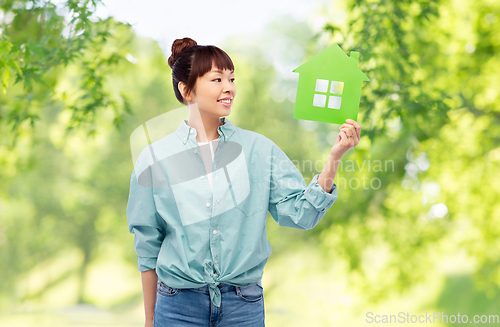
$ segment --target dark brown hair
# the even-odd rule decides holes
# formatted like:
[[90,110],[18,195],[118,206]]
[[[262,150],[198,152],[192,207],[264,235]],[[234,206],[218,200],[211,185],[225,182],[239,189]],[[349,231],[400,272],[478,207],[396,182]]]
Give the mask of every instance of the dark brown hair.
[[172,54],[168,59],[168,63],[172,70],[172,76],[174,93],[179,102],[184,103],[184,99],[178,88],[178,83],[182,82],[187,85],[186,91],[188,95],[194,88],[197,78],[201,77],[211,70],[213,65],[221,70],[227,69],[234,70],[234,66],[232,61],[225,51],[215,46],[211,45],[197,45],[197,42],[190,38],[186,37],[182,39],[177,39],[173,42],[171,50]]

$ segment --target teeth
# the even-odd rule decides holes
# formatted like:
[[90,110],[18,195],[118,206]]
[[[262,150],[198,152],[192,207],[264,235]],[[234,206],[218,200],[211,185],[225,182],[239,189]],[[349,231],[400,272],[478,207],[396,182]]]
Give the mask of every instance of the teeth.
[[219,100],[219,102],[228,103],[232,102],[230,101],[232,100]]

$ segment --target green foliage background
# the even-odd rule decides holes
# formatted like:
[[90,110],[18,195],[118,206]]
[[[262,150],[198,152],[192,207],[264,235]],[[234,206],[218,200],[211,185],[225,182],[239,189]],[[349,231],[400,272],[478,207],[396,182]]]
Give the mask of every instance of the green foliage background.
[[[307,182],[321,170],[339,126],[292,119],[295,80],[288,72],[335,42],[348,53],[353,50],[361,52],[360,67],[372,81],[364,84],[360,108],[361,142],[346,154],[336,180],[340,197],[314,230],[302,231],[279,227],[269,216],[267,230],[273,250],[264,275],[267,325],[274,326],[301,326],[362,325],[367,311],[384,310],[389,314],[441,311],[451,314],[499,314],[500,256],[500,55],[500,3],[488,0],[412,1],[347,1],[326,3],[312,20],[323,22],[319,31],[288,16],[278,17],[266,27],[266,34],[243,38],[236,35],[219,44],[232,58],[236,66],[237,100],[229,117],[236,125],[262,134],[276,142],[298,166]],[[97,1],[67,1],[65,8],[72,18],[69,22],[54,4],[25,1],[1,1],[0,70],[3,91],[0,97],[0,325],[17,325],[22,322],[39,326],[43,316],[48,325],[105,324],[98,308],[115,315],[106,325],[142,324],[142,297],[132,237],[128,232],[125,213],[132,164],[129,145],[130,132],[145,121],[180,106],[173,95],[167,56],[155,41],[137,36],[128,24],[92,17]],[[53,308],[90,306],[96,310],[83,316]],[[380,187],[352,187],[364,179],[380,182]],[[448,210],[443,217],[436,216],[436,204],[444,204]],[[382,169],[373,169],[377,161],[391,163]]]

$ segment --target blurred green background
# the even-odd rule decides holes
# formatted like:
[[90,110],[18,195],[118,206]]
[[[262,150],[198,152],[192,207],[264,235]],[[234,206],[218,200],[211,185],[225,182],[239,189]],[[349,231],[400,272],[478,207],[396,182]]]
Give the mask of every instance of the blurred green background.
[[[475,315],[500,315],[500,2],[494,0],[406,1],[382,0],[343,0],[306,2],[315,8],[304,21],[286,13],[273,15],[260,33],[228,35],[218,44],[235,62],[237,95],[229,119],[239,127],[261,133],[280,146],[301,171],[307,184],[322,169],[340,126],[292,119],[297,76],[290,71],[335,42],[346,52],[360,51],[360,68],[372,81],[364,83],[360,108],[361,142],[344,156],[337,178],[339,198],[316,227],[308,232],[281,227],[268,215],[267,231],[273,250],[263,275],[267,326],[366,326],[369,311],[375,315],[424,314],[468,315],[469,323]],[[125,213],[132,164],[129,141],[130,133],[143,122],[179,107],[172,90],[171,73],[166,61],[171,43],[163,47],[155,39],[138,36],[130,24],[93,15],[100,1],[68,0],[57,5],[49,1],[0,1],[0,213],[0,326],[142,326],[143,308],[140,275]],[[231,12],[230,1],[206,14],[236,32],[239,12]],[[175,38],[187,37],[182,26],[177,26]],[[459,325],[438,319],[434,326]]]

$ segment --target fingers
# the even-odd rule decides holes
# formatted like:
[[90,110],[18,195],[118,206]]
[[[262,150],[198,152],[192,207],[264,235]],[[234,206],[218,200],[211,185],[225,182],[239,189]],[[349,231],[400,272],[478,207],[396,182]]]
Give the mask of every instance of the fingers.
[[351,138],[357,138],[357,132],[354,126],[350,124],[342,124],[340,128],[340,131],[344,131],[347,136]]
[[340,135],[342,140],[347,140],[349,139],[348,136],[344,130],[340,130],[339,135]]
[[351,136],[357,140],[356,145],[358,141],[359,143],[360,137],[360,131],[361,129],[359,124],[353,120],[351,119],[347,119],[345,123],[341,125],[340,129],[345,131],[347,136]]
[[358,135],[360,134],[360,129],[361,131],[360,125],[355,121],[351,119],[347,119],[346,122],[354,126],[355,129]]
[[340,130],[339,134],[341,137],[341,142],[342,144],[350,149],[358,144],[360,140],[360,131],[361,129],[359,124],[353,120],[351,119],[347,119],[345,123],[340,126]]
[[344,129],[339,132],[339,136],[341,137],[341,141],[340,142],[341,144],[349,149],[358,144],[358,140],[356,136],[354,136]]
[[345,120],[349,123],[351,123],[354,127],[356,131],[356,134],[359,142],[360,139],[360,134],[361,128],[359,124],[355,121],[351,119],[349,119]]

